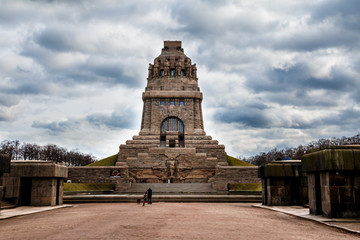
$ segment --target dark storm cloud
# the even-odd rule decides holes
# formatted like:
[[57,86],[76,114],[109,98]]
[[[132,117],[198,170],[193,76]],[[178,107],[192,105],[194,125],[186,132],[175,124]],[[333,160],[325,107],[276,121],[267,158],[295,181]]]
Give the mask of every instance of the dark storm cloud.
[[[45,94],[49,94],[50,92],[48,85],[48,83],[41,81],[33,81],[29,79],[21,79],[21,80],[17,82],[16,86],[7,87],[0,90],[0,92],[18,95],[23,95],[28,94],[32,95]],[[19,82],[22,81],[24,82]]]
[[[285,49],[295,51],[302,51],[306,52],[335,47],[350,47],[354,45],[359,45],[360,35],[353,32],[345,31],[343,29],[332,26],[330,29],[321,29],[321,28],[310,31],[300,31],[286,36],[282,36],[281,39],[275,39],[269,43],[271,48],[273,48],[276,50],[283,50]],[[268,45],[266,42],[264,45]]]
[[97,83],[107,85],[107,86],[117,84],[122,84],[131,87],[136,87],[140,85],[141,81],[137,78],[125,75],[124,71],[121,68],[121,66],[115,65],[112,63],[107,64],[106,62],[101,64],[91,63],[87,63],[83,65],[72,68],[74,69],[69,69],[64,73],[63,77],[59,82],[66,85],[70,83],[75,84],[86,84]]
[[68,120],[69,121],[50,122],[46,122],[34,121],[32,125],[33,128],[37,128],[44,129],[48,130],[51,134],[55,135],[60,133],[68,131],[74,128],[80,124],[80,123],[81,122]]
[[312,11],[312,19],[316,21],[323,21],[327,19],[336,19],[338,24],[342,26],[351,30],[357,29],[358,31],[360,28],[360,20],[359,22],[360,14],[359,16],[360,10],[360,2],[357,0],[348,0],[344,1],[334,0],[324,1],[320,2]]
[[337,113],[333,114],[331,114],[322,120],[323,125],[336,125],[341,126],[344,128],[351,128],[355,130],[358,128],[358,125],[360,121],[360,111],[353,108],[347,108],[343,110],[342,110]]
[[75,41],[74,42],[74,37],[72,32],[67,32],[62,29],[58,29],[52,28],[54,29],[47,29],[44,31],[40,33],[35,35],[34,38],[35,42],[41,46],[54,51],[61,51],[65,52],[68,51],[77,51],[77,47]]
[[283,69],[274,69],[266,74],[268,76],[270,84],[259,84],[255,90],[262,91],[270,91],[274,92],[281,91],[287,91],[292,89],[309,90],[319,89],[337,91],[343,91],[347,89],[355,84],[355,80],[348,77],[344,75],[339,72],[332,70],[333,76],[328,78],[319,78],[311,76],[308,69],[304,66],[300,65],[295,66],[285,70]]
[[241,107],[231,109],[231,108],[217,110],[215,114],[215,119],[220,122],[230,123],[234,123],[236,128],[243,129],[244,127],[248,127],[261,129],[274,128],[282,128],[305,129],[311,128],[318,123],[318,120],[314,120],[310,122],[296,116],[286,116],[291,113],[281,112],[276,116],[274,116],[276,109],[270,108],[263,109],[255,108],[251,108],[247,106],[239,106]]
[[122,112],[114,112],[110,115],[102,114],[93,114],[86,117],[87,121],[94,126],[99,127],[105,127],[111,129],[117,129],[128,128],[133,127],[135,123],[131,120],[135,118],[133,118],[133,114],[132,111],[126,110]]
[[[29,40],[29,44],[22,50],[22,55],[31,58],[46,70],[45,74],[50,77],[46,81],[58,84],[77,86],[75,84],[90,84],[94,83],[108,85],[119,84],[123,84],[130,87],[136,87],[140,85],[141,81],[137,76],[137,74],[131,75],[125,73],[126,66],[124,64],[130,56],[126,56],[123,58],[118,57],[99,52],[93,53],[89,52],[89,53],[77,55],[77,52],[85,52],[87,50],[77,46],[82,44],[71,42],[70,37],[65,37],[61,34],[51,31],[45,34],[45,40],[42,39],[44,35],[40,35],[35,38],[40,38],[43,40],[36,42]],[[34,84],[33,88],[38,88],[37,84],[31,83]],[[19,83],[23,81],[23,79],[18,79]],[[67,54],[66,56],[60,55],[61,53]],[[65,62],[70,60],[72,64]],[[67,38],[63,42],[62,38]],[[53,33],[55,35],[50,37]]]
[[215,113],[215,119],[218,121],[228,123],[233,123],[242,124],[246,126],[246,127],[261,128],[267,128],[271,126],[271,119],[270,119],[265,115],[263,111],[255,109],[247,109],[243,107],[242,107],[238,109],[226,109],[220,110]]

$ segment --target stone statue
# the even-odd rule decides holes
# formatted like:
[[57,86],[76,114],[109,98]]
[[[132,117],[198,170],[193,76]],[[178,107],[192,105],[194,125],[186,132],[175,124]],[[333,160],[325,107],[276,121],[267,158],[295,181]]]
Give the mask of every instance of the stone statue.
[[195,63],[192,68],[193,72],[192,76],[195,78],[197,78],[197,68]]
[[159,75],[159,65],[157,61],[156,61],[153,66],[153,77],[158,77]]
[[148,71],[148,78],[150,79],[153,75],[153,68],[152,64],[149,64]]
[[186,72],[186,76],[190,78],[192,77],[191,70],[191,64],[189,60],[188,60],[185,65]]
[[180,58],[176,63],[176,74],[177,76],[181,76],[182,64],[182,63]]
[[168,168],[169,172],[169,177],[174,177],[175,175],[175,169],[176,161],[173,159],[171,159],[167,161]]
[[164,76],[166,76],[170,75],[170,64],[168,60],[166,58],[164,65]]

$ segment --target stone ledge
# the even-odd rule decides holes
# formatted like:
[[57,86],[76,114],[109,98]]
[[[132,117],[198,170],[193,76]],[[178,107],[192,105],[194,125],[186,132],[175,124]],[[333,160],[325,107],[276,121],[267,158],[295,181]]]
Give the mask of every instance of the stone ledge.
[[337,146],[333,147],[330,147],[306,154],[304,155],[302,160],[303,168],[304,172],[325,171],[338,171],[345,170],[349,171],[356,170],[360,170],[360,146]]
[[195,98],[202,99],[203,97],[201,92],[187,91],[146,91],[148,92],[143,92],[143,96],[142,97],[144,100],[148,98]]
[[274,177],[299,177],[303,175],[302,172],[302,165],[301,160],[290,160],[288,161],[276,161],[270,162],[260,167],[259,168],[259,177],[261,178]]

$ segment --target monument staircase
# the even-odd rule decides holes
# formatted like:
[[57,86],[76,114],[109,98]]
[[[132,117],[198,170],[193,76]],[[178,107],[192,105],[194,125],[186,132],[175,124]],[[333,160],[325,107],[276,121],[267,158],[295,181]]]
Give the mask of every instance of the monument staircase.
[[0,202],[0,208],[1,210],[5,209],[9,209],[14,208],[17,206],[9,202],[2,200]]
[[106,193],[92,193],[90,192],[86,193],[67,195],[69,194],[64,195],[64,203],[69,203],[73,204],[78,203],[111,202],[131,202],[136,203],[139,199],[142,201],[144,192],[150,187],[153,191],[153,202],[261,202],[263,196],[253,194],[231,195],[227,192],[222,192],[213,190],[210,183],[133,183],[130,189],[124,190],[120,192]]
[[197,194],[195,195],[208,194],[221,194],[220,192],[213,189],[212,188],[210,183],[133,183],[130,189],[120,192],[126,194],[143,194],[147,189],[151,188],[153,191],[153,195],[175,195],[173,194],[180,195],[192,195]]

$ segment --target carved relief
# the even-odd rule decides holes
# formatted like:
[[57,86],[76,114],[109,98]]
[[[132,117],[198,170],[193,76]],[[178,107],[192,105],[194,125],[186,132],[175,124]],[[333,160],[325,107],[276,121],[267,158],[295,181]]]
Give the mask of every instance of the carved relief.
[[153,67],[153,75],[155,78],[159,76],[159,63],[156,61],[155,60]]

